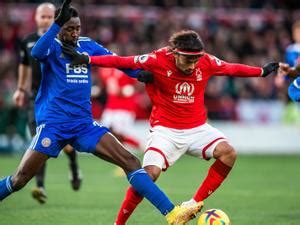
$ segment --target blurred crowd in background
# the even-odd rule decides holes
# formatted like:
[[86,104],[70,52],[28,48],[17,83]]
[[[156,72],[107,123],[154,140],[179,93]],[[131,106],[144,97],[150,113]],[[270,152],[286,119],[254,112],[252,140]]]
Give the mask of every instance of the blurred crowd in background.
[[[205,44],[206,51],[226,61],[261,66],[270,61],[284,61],[285,48],[292,43],[291,30],[291,25],[295,20],[300,19],[300,10],[296,9],[297,1],[270,0],[266,1],[250,0],[230,1],[212,0],[166,0],[162,1],[154,0],[125,0],[121,1],[113,0],[89,0],[79,1],[73,0],[79,9],[82,22],[82,35],[90,37],[120,55],[132,55],[146,53],[168,44],[168,39],[171,33],[183,29],[192,29],[199,32]],[[222,120],[245,121],[250,120],[265,122],[294,121],[293,116],[293,108],[289,111],[286,87],[277,90],[274,84],[274,80],[271,76],[265,79],[247,79],[223,77],[212,78],[206,89],[206,102],[209,119]],[[15,108],[12,102],[12,95],[16,88],[17,81],[18,50],[21,38],[35,30],[34,15],[36,4],[44,1],[32,1],[20,0],[18,1],[1,1],[0,8],[0,133],[13,134],[17,131],[22,134],[26,119],[25,113]],[[96,70],[93,72],[95,86],[93,90],[94,113],[97,118],[101,118],[101,112],[105,106],[105,90]],[[137,119],[146,119],[151,109],[150,101],[148,100],[143,88],[138,88],[136,95]],[[49,1],[57,4],[61,1]]]
[[[240,1],[232,0],[77,0],[76,2],[82,5],[98,4],[121,5],[158,6],[159,7],[199,7],[214,8],[218,7],[229,8],[266,8],[264,7],[273,8],[288,8],[292,9],[299,8],[298,0],[238,0]],[[40,0],[16,0],[12,2],[19,3],[40,3],[46,1]],[[57,3],[61,2],[58,0],[50,0],[50,2]],[[9,3],[13,1],[7,0],[2,0],[2,2]]]

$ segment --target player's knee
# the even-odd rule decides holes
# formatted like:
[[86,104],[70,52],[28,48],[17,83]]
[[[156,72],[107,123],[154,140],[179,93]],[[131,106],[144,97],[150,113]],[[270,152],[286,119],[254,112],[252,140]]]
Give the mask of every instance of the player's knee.
[[141,164],[138,158],[131,154],[126,158],[125,168],[123,168],[125,171],[126,173],[126,171],[130,172],[138,169],[141,168]]
[[228,146],[225,150],[224,152],[225,156],[229,161],[234,162],[236,161],[237,157],[237,153],[236,151],[232,146],[228,145]]
[[145,170],[151,178],[154,182],[155,181],[159,178],[161,171],[161,169],[155,166],[147,166],[144,168]]
[[74,151],[75,151],[71,145],[66,145],[63,149],[63,151],[67,154],[69,154],[73,152]]
[[26,174],[21,172],[18,172],[13,176],[12,181],[12,186],[14,191],[17,191],[21,189],[27,184],[30,179]]
[[232,146],[225,142],[223,142],[217,146],[213,154],[214,154],[214,158],[219,159],[224,162],[226,162],[233,165],[233,164],[236,160],[237,156],[237,152],[236,151]]

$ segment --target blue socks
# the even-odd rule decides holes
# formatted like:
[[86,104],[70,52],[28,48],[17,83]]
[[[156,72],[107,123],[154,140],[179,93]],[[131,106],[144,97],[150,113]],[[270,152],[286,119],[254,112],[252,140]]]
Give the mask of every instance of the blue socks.
[[[172,211],[175,206],[174,205],[169,199],[157,186],[151,179],[144,169],[139,169],[137,170],[132,172],[127,175],[127,177],[130,183],[137,192],[142,196],[149,200],[163,215],[167,215],[170,211]],[[12,185],[11,176],[8,176],[0,181],[0,201],[1,201],[11,194],[13,192]]]
[[7,176],[9,177],[5,177],[4,179],[0,180],[0,201],[1,201],[11,194],[13,192],[12,185],[11,176]]
[[139,169],[137,170],[132,172],[127,175],[129,182],[138,193],[142,196],[149,200],[163,215],[167,215],[170,211],[172,211],[175,206],[174,205],[169,199],[157,186],[152,180],[144,169]]

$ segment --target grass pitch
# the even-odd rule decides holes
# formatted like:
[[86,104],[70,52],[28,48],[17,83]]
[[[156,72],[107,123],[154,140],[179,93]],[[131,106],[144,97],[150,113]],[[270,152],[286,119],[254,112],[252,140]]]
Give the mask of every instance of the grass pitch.
[[[35,184],[33,180],[22,190],[0,203],[0,225],[112,225],[128,184],[125,178],[113,177],[114,166],[94,157],[85,155],[79,155],[79,163],[84,176],[82,187],[77,193],[72,190],[68,179],[68,167],[66,158],[62,155],[57,159],[49,159],[46,176],[46,189],[49,201],[44,205],[40,205],[30,197],[30,190]],[[205,209],[214,208],[220,208],[228,214],[233,225],[300,225],[300,154],[291,156],[240,156],[233,171],[225,182],[210,198],[205,201]],[[178,204],[182,201],[189,199],[193,194],[206,174],[207,169],[212,162],[208,162],[189,157],[185,157],[180,160],[164,174],[160,178],[158,183],[174,202]],[[166,224],[165,220],[155,208],[144,200],[127,223],[134,225]],[[20,159],[19,156],[10,157],[0,155],[0,177],[10,174],[14,171]],[[188,223],[196,225],[196,219]]]

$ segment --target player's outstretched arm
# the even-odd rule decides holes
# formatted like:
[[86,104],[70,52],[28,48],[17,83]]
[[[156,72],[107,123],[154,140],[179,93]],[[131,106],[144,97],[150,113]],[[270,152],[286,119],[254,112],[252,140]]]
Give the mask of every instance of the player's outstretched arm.
[[90,64],[99,66],[104,67],[108,67],[126,69],[142,69],[140,65],[134,62],[134,56],[124,57],[113,55],[92,56],[89,56],[85,54],[82,54],[78,52],[74,49],[74,47],[68,45],[64,45],[62,48],[64,54],[69,55],[71,58],[71,65]]
[[249,65],[234,63],[230,63],[220,60],[216,58],[215,63],[213,59],[212,62],[212,69],[213,74],[218,75],[227,75],[235,77],[265,77],[276,71],[279,67],[279,63],[277,62],[271,62],[266,64],[262,67],[249,66]]
[[35,58],[39,60],[42,60],[46,58],[50,53],[52,49],[51,48],[56,37],[60,30],[60,26],[55,23],[53,23],[46,33],[38,40],[34,46],[31,51],[31,55]]
[[[71,65],[74,66],[74,65],[89,64],[105,67],[112,67],[120,69],[139,69],[139,65],[134,62],[134,57],[122,57],[114,55],[93,56],[89,56],[85,54],[82,54],[76,51],[73,46],[68,45],[64,45],[62,48],[64,54],[65,54],[71,57]],[[136,77],[138,81],[146,83],[150,83],[153,82],[153,75],[150,71],[141,70],[137,72]]]

